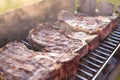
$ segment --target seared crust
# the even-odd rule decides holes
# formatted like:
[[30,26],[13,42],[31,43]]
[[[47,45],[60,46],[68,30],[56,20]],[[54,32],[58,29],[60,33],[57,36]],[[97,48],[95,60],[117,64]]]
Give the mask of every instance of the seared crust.
[[[36,28],[31,30],[28,37],[29,41],[34,45],[35,45],[36,49],[38,47],[38,49],[40,45],[41,46],[45,49],[44,50],[52,52],[76,52],[76,51],[81,49],[82,46],[86,45],[86,43],[81,41],[82,40],[73,39],[69,39],[65,37],[62,33],[55,29],[51,27],[51,25],[48,26],[48,24],[39,24],[41,25]],[[37,47],[36,46],[37,44]]]
[[7,44],[2,48],[0,50],[0,80],[68,80],[69,76],[70,78],[71,76],[75,78],[75,74],[76,75],[79,62],[79,59],[86,55],[88,52],[88,50],[92,50],[96,48],[99,44],[99,41],[104,39],[117,24],[118,22],[118,17],[108,17],[110,18],[104,17],[85,17],[77,15],[76,15],[65,11],[59,15],[58,20],[54,25],[47,23],[39,24],[36,28],[32,29],[29,33],[28,39],[33,46],[37,49],[43,52],[36,52],[32,50],[30,50],[23,44],[19,42],[12,42]]
[[[110,26],[111,20],[110,18],[102,16],[94,17],[86,17],[75,15],[69,15],[69,19],[68,16],[69,12],[65,11],[67,12],[62,12],[66,14],[64,16],[62,15],[60,16],[63,16],[62,19],[61,18],[57,20],[59,21],[56,22],[57,25],[66,27],[67,26],[68,27],[69,25],[69,28],[75,31],[80,31],[85,32],[91,34],[95,34],[99,35],[101,40],[102,40],[110,33],[113,28],[113,26]],[[67,14],[67,18],[66,16]]]
[[93,35],[83,32],[79,32],[81,31],[77,32],[72,31],[70,32],[71,31],[67,32],[69,31],[64,31],[64,35],[69,38],[73,39],[77,39],[82,41],[88,43],[88,45],[89,49],[87,50],[92,50],[96,48],[99,44],[100,39],[98,35]]
[[110,24],[110,25],[112,28],[112,29],[116,28],[117,24],[118,26],[119,20],[119,16],[117,15],[113,15],[115,16],[108,16],[108,18],[112,20]]
[[[69,38],[64,35],[62,34],[64,34],[63,30],[57,30],[52,27],[50,27],[51,25],[48,26],[48,24],[39,24],[41,25],[36,28],[38,29],[32,29],[29,34],[29,37],[28,38],[31,43],[32,44],[37,48],[39,49],[40,47],[38,46],[42,46],[43,47],[45,51],[52,52],[61,53],[57,56],[56,57],[56,59],[59,59],[59,62],[62,63],[62,66],[60,70],[60,76],[61,80],[66,80],[71,76],[75,76],[76,72],[77,72],[77,68],[78,64],[80,58],[84,56],[88,53],[88,46],[86,42],[84,41],[78,40],[80,39],[75,39]],[[63,56],[60,60],[58,56],[61,56],[62,54]],[[43,42],[45,43],[43,44],[44,43],[40,40],[47,40]],[[34,38],[37,38],[35,37],[39,38],[38,40]],[[58,55],[56,54],[51,54],[53,55]],[[67,61],[64,60],[68,59],[67,60]],[[71,73],[68,72],[71,71]],[[38,28],[41,27],[43,28]],[[40,35],[35,35],[38,34]],[[48,28],[47,30],[47,26]],[[47,32],[47,36],[46,34]],[[45,37],[42,37],[43,36]]]
[[[58,64],[56,59],[49,56],[42,52],[33,52],[33,51],[26,48],[25,45],[18,42],[13,42],[9,43],[3,47],[0,53],[0,79],[3,80],[35,80],[33,76],[40,75],[35,78],[37,78],[39,77],[39,80],[48,80],[46,79],[49,78],[53,77],[54,79],[55,80],[60,78],[59,74],[60,72],[61,64]],[[39,72],[38,74],[36,73]],[[35,79],[37,80],[38,80],[38,79]]]

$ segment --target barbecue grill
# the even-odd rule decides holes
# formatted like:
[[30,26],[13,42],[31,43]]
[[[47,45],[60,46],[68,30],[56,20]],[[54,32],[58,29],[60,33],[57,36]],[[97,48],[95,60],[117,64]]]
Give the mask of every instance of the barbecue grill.
[[[80,59],[79,67],[78,69],[78,73],[76,74],[77,78],[77,80],[96,80],[96,79],[99,75],[101,72],[105,67],[110,60],[114,55],[119,48],[120,46],[120,25],[117,25],[116,29],[113,30],[108,37],[103,40],[97,48],[89,52],[87,55]],[[32,49],[37,50],[35,49],[34,48],[31,44],[28,44],[30,43],[26,40],[27,41],[22,40],[20,41],[25,44],[29,49]]]
[[111,33],[106,39],[102,41],[98,47],[94,50],[88,53],[88,55],[87,55],[81,59],[80,58],[80,62],[78,70],[77,79],[80,80],[95,80],[98,76],[100,73],[104,68],[107,64],[108,62],[113,56],[120,46],[120,25],[118,25],[116,29],[111,32]]
[[[79,60],[79,68],[77,70],[77,75],[76,73],[77,80],[96,80],[99,75],[104,69],[112,57],[113,57],[120,46],[120,23],[109,35],[109,36],[104,39],[97,48],[89,52],[89,53]],[[22,25],[23,24],[20,23],[25,21],[21,21],[22,19],[20,16],[20,20],[18,16],[17,18],[19,23],[12,21],[9,23],[13,22],[13,24],[10,24],[10,26],[15,26],[17,25],[16,31],[16,33],[18,29],[20,33],[21,34],[16,34],[16,36],[15,36],[11,34],[9,35],[11,35],[10,37],[8,34],[15,31],[10,30],[7,34],[9,36],[9,38],[7,41],[7,38],[1,39],[2,40],[0,44],[1,44],[3,40],[6,43],[10,42],[11,41],[13,40],[9,40],[11,36],[14,38],[14,36],[16,40],[17,38],[15,37],[18,37],[22,35],[23,37],[21,38],[18,38],[19,41],[20,39],[22,44],[23,42],[27,47],[27,48],[31,49],[35,51],[40,51],[38,50],[29,43],[30,42],[26,40],[26,34],[24,37],[23,35],[23,33],[27,34],[30,29],[30,28],[34,28],[30,26],[32,26],[38,23],[39,23],[39,21],[43,22],[46,21],[45,22],[50,20],[54,18],[53,13],[54,13],[58,14],[61,9],[62,10],[64,9],[62,8],[61,7],[59,11],[57,8],[56,7],[56,11],[58,11],[58,12],[55,12],[51,10],[51,14],[49,14],[49,10],[48,12],[46,12],[47,10],[44,12],[43,10],[43,14],[44,14],[47,13],[45,16],[45,19],[48,19],[47,20],[41,19],[43,20],[38,20],[37,22],[37,18],[38,18],[42,18],[37,16],[41,13],[37,13],[39,14],[35,16],[38,17],[34,19],[36,19],[36,21],[31,20],[31,22],[30,22],[28,18],[34,15],[31,15],[25,18],[26,19],[27,19],[24,25],[22,26],[25,27],[26,25],[29,27],[20,29],[18,27]],[[69,10],[71,5],[69,5],[70,6],[67,6]],[[65,6],[65,10],[66,9],[66,4],[62,6]],[[87,15],[83,13],[82,15],[85,16]],[[28,22],[30,23],[29,26],[27,22]],[[46,15],[47,15],[49,17],[47,18]],[[50,18],[48,15],[51,15]],[[18,10],[18,11],[22,11],[20,10],[22,9]],[[71,79],[69,80],[73,80],[75,79]],[[34,23],[31,23],[32,21]],[[17,24],[22,24],[20,25]],[[6,31],[7,33],[7,30],[5,30]],[[52,7],[54,7],[53,5]],[[41,10],[40,12],[42,12]],[[8,15],[10,15],[9,13]],[[9,27],[9,25],[7,26]],[[54,0],[53,1],[54,3]],[[72,5],[72,2],[71,3]]]

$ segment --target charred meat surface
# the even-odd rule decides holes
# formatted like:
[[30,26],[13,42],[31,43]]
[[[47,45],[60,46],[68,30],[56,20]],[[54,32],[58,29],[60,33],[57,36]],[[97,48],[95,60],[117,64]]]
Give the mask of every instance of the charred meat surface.
[[[46,24],[41,24],[36,28],[31,30],[28,37],[29,41],[34,45],[37,45],[34,47],[40,46],[44,46],[43,47],[45,51],[54,52],[75,52],[82,48],[82,47],[86,45],[86,43],[81,41],[82,40],[76,39],[70,39],[64,36],[62,32],[53,28],[52,25],[45,23]],[[41,47],[37,47],[39,48]]]
[[[0,52],[0,79],[3,80],[64,80],[62,79],[66,80],[69,78],[67,77],[74,76],[74,78],[77,72],[77,68],[79,63],[79,60],[82,54],[76,53],[70,52],[72,53],[56,52],[36,52],[32,50],[27,49],[25,45],[19,42],[13,42],[9,43],[2,48]],[[84,54],[85,56],[85,49],[87,48],[83,48],[82,51]],[[68,72],[71,71],[71,73]],[[68,66],[71,65],[73,66]]]
[[86,41],[84,42],[88,43],[89,50],[92,50],[96,48],[99,44],[99,36],[97,35],[93,35],[83,32],[78,31],[80,32],[73,32],[75,31],[70,32],[64,31],[64,35],[69,38],[76,39],[83,41]]
[[[66,11],[64,11],[60,13],[59,16],[61,17],[59,17],[57,22],[55,23],[58,24],[60,25],[58,26],[63,26],[63,24],[65,28],[66,26],[75,31],[81,31],[91,34],[96,34],[100,36],[101,40],[103,40],[111,31],[113,27],[114,26],[110,26],[111,21],[112,22],[111,20],[112,19],[104,16],[91,17],[87,17],[78,15],[73,14],[75,15],[73,15]],[[68,14],[70,15],[67,15]]]
[[[48,77],[53,77],[54,75],[54,79],[57,79],[59,75],[59,70],[61,65],[56,63],[55,61],[58,61],[53,58],[46,55],[44,54],[46,53],[40,52],[34,52],[31,50],[29,50],[24,46],[25,45],[17,42],[12,42],[8,44],[4,47],[2,49],[0,52],[0,72],[1,80],[47,80]],[[40,79],[34,79],[34,78],[35,75],[40,75],[35,77]],[[37,73],[38,71],[38,74]]]

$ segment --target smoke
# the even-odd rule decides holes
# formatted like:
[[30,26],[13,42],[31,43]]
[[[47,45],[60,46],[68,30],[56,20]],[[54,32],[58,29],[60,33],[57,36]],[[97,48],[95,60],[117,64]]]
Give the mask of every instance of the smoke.
[[0,45],[2,46],[7,43],[11,41],[18,40],[22,40],[26,39],[27,36],[30,29],[32,29],[36,24],[44,22],[53,22],[57,20],[58,13],[62,10],[64,10],[73,11],[74,7],[74,0],[63,0],[65,1],[59,0],[44,0],[42,1],[41,1],[37,3],[31,4],[33,5],[28,5],[28,6],[17,9],[13,11],[10,11],[4,14],[0,15]]

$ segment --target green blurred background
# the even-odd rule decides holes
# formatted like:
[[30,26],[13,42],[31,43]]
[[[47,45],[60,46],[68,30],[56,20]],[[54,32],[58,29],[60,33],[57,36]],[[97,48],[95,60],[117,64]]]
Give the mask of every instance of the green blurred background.
[[116,78],[116,80],[120,80],[120,73]]
[[97,1],[102,1],[114,3],[116,5],[120,4],[120,0],[99,0]]
[[38,1],[41,1],[39,0],[0,0],[0,14],[6,12],[10,10],[15,10],[13,9],[19,8],[23,6],[28,5],[34,3]]
[[[6,12],[10,10],[15,10],[13,9],[19,8],[23,6],[28,5],[39,1],[41,0],[0,0],[0,14]],[[115,4],[117,6],[119,3],[120,5],[120,0],[96,0],[99,1],[110,2]],[[74,0],[76,1],[78,0]],[[116,8],[115,7],[115,9],[116,9]]]
[[[114,12],[116,9],[118,4],[119,6],[120,4],[120,0],[96,0],[98,1],[109,2],[114,4],[115,6]],[[120,79],[119,78],[119,80],[120,80]]]

